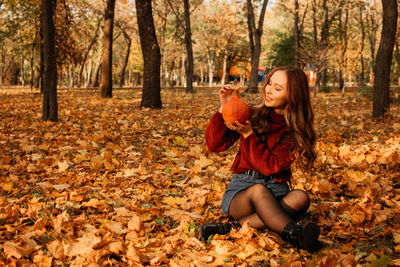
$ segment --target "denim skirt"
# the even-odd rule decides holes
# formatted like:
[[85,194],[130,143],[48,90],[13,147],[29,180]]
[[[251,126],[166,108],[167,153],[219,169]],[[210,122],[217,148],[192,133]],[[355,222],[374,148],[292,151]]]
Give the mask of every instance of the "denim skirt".
[[266,179],[259,179],[255,177],[245,173],[235,174],[232,179],[223,197],[222,202],[222,212],[227,215],[229,211],[230,204],[234,196],[239,192],[253,185],[258,184],[262,184],[268,188],[277,199],[284,196],[290,191],[289,187],[287,183],[278,183],[274,178]]

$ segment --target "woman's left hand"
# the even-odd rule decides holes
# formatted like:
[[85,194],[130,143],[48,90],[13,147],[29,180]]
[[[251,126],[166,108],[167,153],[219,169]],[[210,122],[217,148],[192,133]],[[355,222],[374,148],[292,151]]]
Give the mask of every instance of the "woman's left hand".
[[242,124],[237,121],[233,122],[235,123],[229,124],[231,123],[226,123],[226,126],[230,129],[235,131],[239,133],[245,138],[246,138],[253,132],[250,121],[246,121],[246,123],[244,124]]

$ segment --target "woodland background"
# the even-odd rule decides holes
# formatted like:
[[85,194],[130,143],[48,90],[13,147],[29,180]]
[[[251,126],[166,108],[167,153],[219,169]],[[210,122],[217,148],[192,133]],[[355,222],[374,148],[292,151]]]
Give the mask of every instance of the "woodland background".
[[[254,6],[255,22],[259,21],[264,1],[115,1],[110,69],[103,69],[106,26],[110,1],[69,1],[3,0],[0,4],[0,265],[75,266],[142,266],[152,265],[175,266],[400,266],[400,98],[399,94],[400,56],[398,32],[394,39],[390,63],[385,66],[376,63],[382,28],[384,10],[380,1],[314,0],[268,2],[263,24],[257,26],[261,47],[259,65],[269,69],[282,65],[294,65],[316,73],[318,78],[311,85],[312,101],[316,117],[318,161],[310,174],[294,170],[293,186],[309,191],[313,203],[306,217],[317,222],[321,229],[322,248],[312,253],[295,249],[270,231],[256,231],[246,225],[239,231],[204,242],[198,239],[198,226],[205,222],[227,220],[221,215],[220,202],[232,175],[230,167],[238,147],[219,154],[208,152],[204,140],[204,131],[209,119],[218,108],[218,86],[228,82],[230,67],[235,67],[242,98],[250,103],[255,97],[249,79],[256,42],[249,41],[249,2]],[[144,60],[136,14],[138,2],[150,2],[160,54],[158,94],[161,105],[156,108],[143,105],[146,85]],[[55,79],[46,78],[46,66],[43,32],[43,3],[53,3],[54,41]],[[386,89],[390,100],[381,116],[374,116],[376,89],[376,71],[385,67],[389,69],[390,84]],[[184,3],[189,3],[193,60],[193,90],[188,90],[187,26],[184,14]],[[44,109],[49,94],[56,106],[57,117],[48,121]],[[111,89],[111,94],[102,95],[105,82]]]
[[[275,66],[288,65],[298,65],[303,68],[315,70],[323,75],[321,90],[329,90],[329,86],[339,87],[344,80],[350,85],[373,83],[374,69],[380,38],[382,22],[382,6],[380,1],[357,1],[301,0],[291,1],[270,1],[266,13],[263,26],[260,66],[266,66],[268,70]],[[225,83],[227,79],[221,79],[221,72],[227,74],[231,66],[235,66],[243,84],[251,55],[249,39],[246,1],[202,0],[191,1],[190,17],[193,47],[195,84],[212,86],[220,80]],[[102,45],[106,3],[98,0],[88,0],[82,1],[65,0],[57,2],[54,18],[59,87],[98,87],[101,81]],[[0,85],[26,85],[38,88],[41,74],[41,36],[40,3],[34,0],[2,0],[0,7],[0,38],[1,42],[0,67]],[[184,86],[186,56],[184,15],[182,2],[170,0],[153,1],[153,15],[156,32],[162,56],[161,65],[161,86]],[[113,35],[112,80],[116,86],[136,86],[142,83],[143,62],[136,19],[135,5],[134,1],[116,1]],[[391,69],[391,81],[395,84],[400,83],[400,40],[396,38]],[[255,20],[260,14],[261,3],[254,1]]]

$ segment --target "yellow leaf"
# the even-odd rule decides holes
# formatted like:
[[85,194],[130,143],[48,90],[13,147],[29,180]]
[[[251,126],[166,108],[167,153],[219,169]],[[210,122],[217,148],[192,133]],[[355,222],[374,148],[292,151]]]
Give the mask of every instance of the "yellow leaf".
[[167,197],[163,199],[163,203],[164,203],[170,206],[175,207],[177,206],[175,205],[181,205],[186,203],[187,201],[187,199],[186,198],[174,197],[170,196],[168,197]]
[[319,182],[318,187],[319,191],[324,192],[328,192],[332,190],[333,186],[327,179],[321,179]]
[[396,232],[395,234],[394,232],[394,241],[396,244],[400,244],[400,232]]
[[67,161],[62,161],[64,162],[58,162],[58,165],[57,163],[59,170],[60,173],[66,171],[69,167],[69,165]]
[[366,260],[371,262],[376,260],[377,258],[375,254],[373,253],[371,253],[367,258],[366,256]]
[[104,220],[102,223],[102,225],[116,234],[120,235],[127,232],[127,230],[123,228],[122,224],[119,222],[107,220]]
[[258,245],[262,248],[264,249],[271,250],[279,248],[279,244],[278,244],[274,241],[271,239],[267,237],[260,236],[259,239]]
[[45,140],[49,140],[52,139],[53,135],[52,133],[45,133],[43,137]]
[[122,251],[123,251],[123,246],[122,242],[118,240],[119,241],[114,241],[109,244],[107,250],[117,255]]
[[229,256],[231,255],[230,248],[227,244],[223,244],[226,243],[222,240],[212,240],[211,244],[214,245],[215,249],[215,254],[219,256],[225,256],[223,257]]
[[69,188],[71,186],[68,184],[57,184],[52,186],[57,190],[61,191]]
[[376,155],[370,154],[366,156],[366,161],[370,164],[374,163],[376,160]]
[[199,185],[203,185],[204,183],[200,176],[195,176],[187,182],[189,183],[187,184]]
[[250,244],[246,244],[246,245],[243,251],[235,255],[241,260],[244,260],[249,257],[257,253],[258,252],[257,248],[256,248]]
[[194,162],[195,166],[197,165],[202,169],[203,169],[212,164],[213,164],[213,160],[207,158],[206,156],[202,155],[201,154],[200,159],[199,159]]
[[343,145],[345,146],[340,147],[339,152],[339,156],[341,157],[345,157],[350,153],[351,149],[351,147],[347,145]]
[[353,248],[352,244],[347,243],[349,244],[344,244],[342,247],[342,251],[346,253],[350,252],[354,250],[354,246]]
[[366,173],[359,171],[347,170],[344,176],[345,176],[345,179],[350,183],[359,182],[364,181],[367,177]]
[[63,260],[65,259],[64,248],[59,240],[55,240],[53,241],[52,241],[47,244],[47,248],[50,253],[53,257],[57,259]]
[[180,136],[176,136],[173,142],[174,144],[174,145],[178,146],[182,146],[186,144],[185,140],[181,137]]
[[128,229],[134,231],[138,231],[142,228],[142,224],[141,220],[139,216],[135,214],[133,214],[133,215],[129,222],[128,223]]
[[3,252],[8,259],[12,257],[14,257],[18,259],[24,257],[30,257],[30,256],[33,252],[33,248],[27,247],[26,248],[18,246],[17,244],[7,241],[3,244]]
[[185,242],[185,246],[189,247],[194,248],[199,251],[200,250],[205,250],[206,248],[206,247],[203,242],[202,242],[196,238],[194,237],[193,237],[189,239]]
[[7,183],[2,183],[1,186],[4,191],[8,191],[8,192],[12,191],[13,187],[13,183],[11,182],[5,182]]
[[35,172],[37,169],[35,165],[31,164],[30,163],[27,167],[27,171],[30,172]]
[[34,255],[33,258],[33,263],[37,264],[36,265],[36,266],[43,267],[50,267],[54,265],[52,265],[53,259],[53,257],[48,257],[50,256],[45,255],[43,251],[39,251],[38,254]]
[[140,255],[133,242],[128,242],[127,248],[126,255],[128,259],[134,262],[139,263],[141,262]]
[[359,154],[357,155],[352,156],[350,162],[351,160],[351,165],[357,165],[363,163],[361,162],[365,160],[365,155],[363,154]]
[[93,199],[91,199],[87,202],[82,203],[82,206],[89,207],[93,207],[95,208],[103,204],[103,202],[97,199],[91,198]]

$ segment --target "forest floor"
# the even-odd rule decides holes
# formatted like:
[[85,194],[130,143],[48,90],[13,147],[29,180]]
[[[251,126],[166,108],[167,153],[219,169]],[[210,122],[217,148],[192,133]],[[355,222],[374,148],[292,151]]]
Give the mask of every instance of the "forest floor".
[[[41,94],[28,91],[9,94],[3,90],[0,99],[0,265],[20,266],[27,264],[42,266],[143,266],[151,265],[178,266],[400,266],[400,105],[394,104],[385,119],[372,120],[372,102],[361,93],[353,92],[341,97],[339,93],[322,93],[312,99],[316,117],[318,159],[314,170],[307,175],[294,170],[293,182],[295,187],[307,190],[312,198],[312,205],[305,217],[317,222],[321,229],[321,249],[312,253],[297,249],[281,240],[278,235],[270,231],[256,231],[245,224],[240,231],[234,231],[225,236],[214,236],[208,243],[198,240],[198,225],[211,221],[224,221],[220,208],[222,196],[232,176],[230,168],[237,151],[237,145],[224,153],[210,153],[205,146],[204,131],[210,118],[218,108],[217,90],[203,90],[193,94],[186,94],[178,90],[162,91],[163,108],[159,110],[140,108],[141,91],[135,90],[115,90],[113,99],[101,99],[95,90],[63,90],[58,93],[59,123],[41,121]],[[251,101],[252,95],[243,95],[244,99]]]

